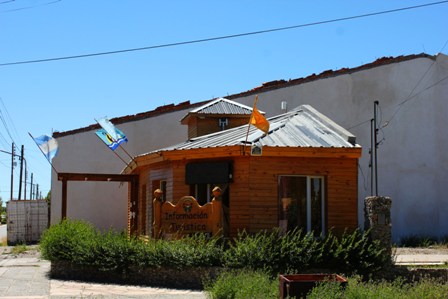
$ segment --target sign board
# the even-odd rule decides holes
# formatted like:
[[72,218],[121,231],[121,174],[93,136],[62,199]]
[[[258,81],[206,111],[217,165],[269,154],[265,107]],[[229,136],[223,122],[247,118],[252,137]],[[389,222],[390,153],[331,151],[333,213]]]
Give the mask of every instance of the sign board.
[[162,203],[158,201],[153,202],[154,216],[154,229],[153,234],[154,238],[160,238],[167,235],[175,235],[179,236],[197,233],[209,233],[215,235],[221,232],[221,221],[222,205],[220,201],[213,201],[202,206],[200,206],[195,198],[191,196],[183,196],[175,205],[169,202]]

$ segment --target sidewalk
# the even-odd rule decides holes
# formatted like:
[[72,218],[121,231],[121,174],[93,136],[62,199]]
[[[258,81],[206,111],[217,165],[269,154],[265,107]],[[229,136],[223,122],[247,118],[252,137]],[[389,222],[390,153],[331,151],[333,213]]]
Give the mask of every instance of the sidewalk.
[[203,299],[207,298],[204,292],[188,290],[178,290],[158,288],[121,285],[79,282],[50,279],[47,276],[51,265],[49,261],[41,260],[38,254],[31,255],[27,254],[15,256],[9,253],[7,255],[8,247],[0,247],[0,298],[5,299],[38,299],[49,298],[53,299],[72,298],[157,298],[161,299],[176,298],[184,298]]
[[448,249],[420,248],[396,248],[394,257],[394,261],[396,265],[441,265],[448,264]]

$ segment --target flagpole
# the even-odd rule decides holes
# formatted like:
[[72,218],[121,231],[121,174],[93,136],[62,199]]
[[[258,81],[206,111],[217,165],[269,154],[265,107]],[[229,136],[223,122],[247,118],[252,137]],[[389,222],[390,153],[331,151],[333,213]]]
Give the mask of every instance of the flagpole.
[[129,158],[130,156],[131,160],[137,164],[137,163],[131,155],[126,151],[124,147],[120,146],[122,145],[120,143],[119,146],[128,156]]
[[[248,138],[248,136],[250,128],[252,117],[253,111],[252,112],[249,120],[248,127],[245,140],[243,148],[243,155],[245,155],[245,150]],[[253,109],[255,108],[256,104],[258,101],[258,95],[256,95],[253,106]]]
[[[113,150],[111,151],[127,166],[129,166],[129,163],[128,163],[119,155]],[[95,135],[101,140],[101,139],[96,133]],[[104,142],[101,143],[105,144],[107,146]]]
[[[47,157],[40,147],[38,145],[38,147],[40,151],[45,157],[48,162],[51,166],[54,171],[55,171],[56,175],[58,175],[58,172],[51,162],[47,159]],[[35,143],[36,143],[35,139],[34,138],[31,134],[31,133],[28,132],[29,136],[32,138]]]

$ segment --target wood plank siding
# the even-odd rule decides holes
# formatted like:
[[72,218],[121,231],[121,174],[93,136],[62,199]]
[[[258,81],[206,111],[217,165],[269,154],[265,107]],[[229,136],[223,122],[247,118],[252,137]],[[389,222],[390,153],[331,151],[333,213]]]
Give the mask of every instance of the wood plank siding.
[[[362,149],[300,149],[295,151],[296,157],[292,155],[293,150],[286,150],[287,156],[283,157],[277,154],[285,149],[263,149],[263,156],[242,155],[241,147],[223,147],[197,150],[181,150],[164,153],[164,158],[170,161],[149,163],[148,167],[139,168],[140,183],[150,187],[152,180],[166,180],[167,184],[166,200],[173,202],[189,194],[190,188],[185,182],[186,164],[192,162],[233,161],[233,182],[229,184],[230,196],[230,236],[234,237],[243,229],[250,233],[255,233],[261,230],[279,227],[279,193],[278,188],[279,176],[285,175],[308,176],[323,176],[325,184],[325,191],[326,211],[325,220],[327,228],[332,228],[335,233],[342,233],[346,228],[354,230],[357,226],[357,208],[358,168],[357,162]],[[146,222],[149,217],[138,223],[142,232],[148,226]],[[152,190],[147,190],[146,204],[152,203]]]

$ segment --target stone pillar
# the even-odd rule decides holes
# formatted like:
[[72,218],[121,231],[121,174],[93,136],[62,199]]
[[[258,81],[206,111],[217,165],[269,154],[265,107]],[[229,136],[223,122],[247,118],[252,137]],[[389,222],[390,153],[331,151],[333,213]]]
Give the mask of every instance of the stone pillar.
[[385,250],[385,254],[391,257],[392,251],[391,228],[391,206],[392,202],[389,197],[373,196],[365,198],[365,219],[364,226],[365,230],[370,229],[370,235],[373,240],[378,240]]

